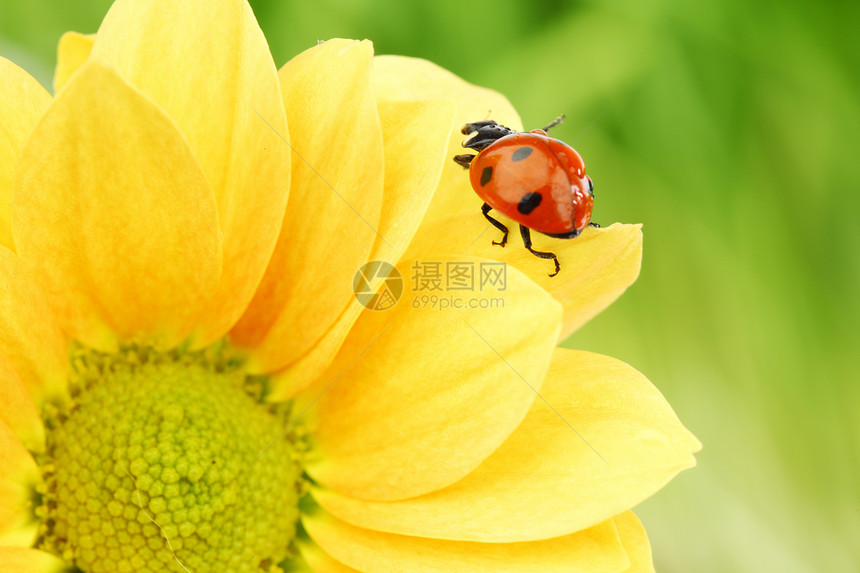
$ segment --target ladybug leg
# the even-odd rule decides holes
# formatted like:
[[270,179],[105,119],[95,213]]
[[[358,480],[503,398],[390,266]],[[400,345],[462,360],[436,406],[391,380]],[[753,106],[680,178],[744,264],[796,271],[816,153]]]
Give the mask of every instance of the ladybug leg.
[[477,156],[469,154],[463,154],[454,156],[453,160],[458,164],[464,168],[469,168],[472,160]]
[[482,212],[486,219],[498,229],[504,233],[501,241],[499,242],[493,241],[493,244],[498,246],[505,247],[508,237],[509,230],[506,226],[494,218],[489,215],[489,211],[493,208],[486,203],[484,203],[482,207]]
[[600,224],[599,224],[595,222],[589,222],[589,226],[597,228],[599,228],[601,227]]
[[557,256],[551,252],[536,251],[532,247],[530,232],[529,228],[525,227],[524,225],[520,225],[520,229],[523,241],[526,249],[536,256],[545,259],[553,259],[555,266],[555,271],[548,276],[552,277],[556,276],[560,270],[560,265]]

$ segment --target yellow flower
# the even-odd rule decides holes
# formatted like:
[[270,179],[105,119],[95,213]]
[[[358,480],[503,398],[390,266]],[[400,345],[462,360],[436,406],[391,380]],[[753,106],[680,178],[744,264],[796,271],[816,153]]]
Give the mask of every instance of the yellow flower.
[[[688,466],[699,446],[655,388],[630,366],[597,354],[555,348],[558,342],[616,298],[638,274],[642,237],[638,226],[615,225],[554,246],[566,266],[555,280],[525,250],[494,248],[480,237],[486,227],[463,171],[449,159],[458,149],[460,124],[488,115],[519,129],[520,121],[504,97],[468,84],[425,61],[373,55],[370,43],[334,40],[308,50],[277,71],[249,6],[243,2],[121,0],[113,6],[95,37],[70,33],[61,40],[54,99],[20,68],[0,58],[0,450],[0,571],[58,571],[72,564],[84,571],[427,571],[651,571],[650,546],[632,508]],[[428,311],[406,300],[383,312],[368,311],[353,296],[353,275],[366,261],[391,260],[405,277],[418,262],[481,264],[497,257],[508,263],[501,306]]]

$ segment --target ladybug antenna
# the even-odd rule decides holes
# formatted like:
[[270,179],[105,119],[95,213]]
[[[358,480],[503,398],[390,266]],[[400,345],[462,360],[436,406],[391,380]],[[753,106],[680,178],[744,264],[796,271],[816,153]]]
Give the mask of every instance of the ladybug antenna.
[[558,125],[563,122],[566,117],[565,113],[558,116],[558,117],[545,127],[544,126],[543,131],[547,132],[552,128]]

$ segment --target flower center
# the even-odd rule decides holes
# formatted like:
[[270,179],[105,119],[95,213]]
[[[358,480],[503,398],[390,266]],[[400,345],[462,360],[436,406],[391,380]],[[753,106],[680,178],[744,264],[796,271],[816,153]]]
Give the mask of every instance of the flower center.
[[45,527],[38,545],[67,559],[85,572],[237,571],[267,570],[285,558],[295,533],[301,484],[300,443],[290,429],[287,408],[263,405],[246,393],[247,378],[235,367],[218,358],[218,351],[164,354],[134,347],[112,355],[85,353],[75,358],[71,403],[48,416],[49,448],[43,468],[46,476]]

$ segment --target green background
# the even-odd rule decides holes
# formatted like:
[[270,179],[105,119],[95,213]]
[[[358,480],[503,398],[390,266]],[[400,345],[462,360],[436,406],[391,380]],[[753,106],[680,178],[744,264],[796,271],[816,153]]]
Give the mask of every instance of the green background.
[[[426,57],[471,81],[506,93],[530,128],[541,126],[563,111],[569,119],[553,134],[574,144],[586,159],[597,193],[595,221],[644,222],[645,251],[641,278],[617,303],[574,335],[566,344],[619,357],[649,375],[704,444],[697,469],[684,473],[638,510],[651,535],[657,568],[662,573],[852,572],[860,570],[860,392],[856,353],[860,281],[860,109],[860,2],[782,2],[646,0],[634,2],[496,1],[372,2],[321,0],[306,2],[259,0],[252,3],[278,65],[319,40],[337,36],[373,39],[378,52]],[[57,39],[64,30],[95,32],[109,1],[2,1],[0,5],[0,52],[50,85]]]

